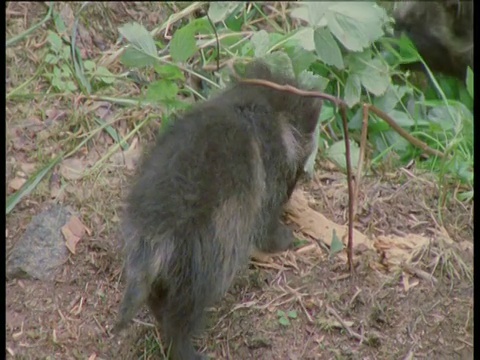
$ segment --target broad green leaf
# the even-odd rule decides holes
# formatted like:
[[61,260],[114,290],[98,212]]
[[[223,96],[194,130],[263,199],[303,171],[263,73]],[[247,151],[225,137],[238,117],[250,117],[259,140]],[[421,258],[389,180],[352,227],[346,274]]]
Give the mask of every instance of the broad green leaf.
[[57,53],[58,53],[62,50],[63,44],[63,42],[59,35],[49,30],[48,33],[47,40],[50,44],[53,50]]
[[283,326],[289,326],[290,324],[290,320],[286,317],[280,317],[278,321],[279,321],[279,323]]
[[162,102],[166,100],[170,100],[175,98],[178,93],[178,86],[174,82],[167,80],[161,80],[153,82],[149,85],[146,96],[149,101]]
[[409,114],[402,111],[396,110],[395,109],[388,112],[388,114],[397,124],[398,125],[404,128],[406,128],[417,125],[418,126],[427,126],[429,125],[428,121],[425,120],[420,118],[413,119]]
[[267,54],[267,52],[270,46],[270,41],[268,33],[264,30],[260,30],[253,35],[251,39],[251,43],[253,44],[254,49],[255,57],[261,57]]
[[94,62],[90,60],[86,60],[85,62],[84,60],[84,66],[85,70],[90,71],[94,70],[96,66],[95,62]]
[[156,60],[150,56],[146,55],[146,54],[131,47],[128,47],[123,53],[121,57],[121,62],[126,66],[130,68],[141,68],[155,64]]
[[297,312],[294,310],[292,310],[288,312],[288,317],[294,319],[298,318],[297,317]]
[[208,11],[208,15],[212,21],[214,23],[225,20],[229,14],[233,12],[238,6],[239,4],[235,2],[210,2],[209,10]]
[[344,68],[344,64],[341,52],[339,47],[337,43],[330,32],[327,28],[320,28],[315,30],[314,35],[314,39],[316,51],[319,58],[327,64],[336,66],[339,70]]
[[311,26],[325,26],[326,24],[325,14],[328,10],[330,2],[309,2],[303,4],[292,11],[291,16],[305,21]]
[[330,246],[330,252],[329,256],[332,257],[343,250],[344,246],[343,242],[339,239],[336,233],[335,229],[333,229],[331,245]]
[[310,51],[308,51],[299,46],[293,47],[287,47],[286,52],[289,56],[292,62],[294,71],[296,75],[297,75],[308,69],[309,66],[316,60],[316,56]]
[[101,80],[102,81],[107,84],[112,84],[115,80],[115,75],[110,72],[107,68],[103,66],[99,66],[96,70],[96,74]]
[[394,109],[398,103],[409,90],[408,87],[390,84],[385,93],[381,96],[373,98],[373,104],[378,108],[387,113]]
[[350,108],[356,104],[360,101],[361,90],[361,86],[360,79],[357,74],[350,74],[347,79],[345,87],[345,99],[344,99],[346,103]]
[[173,80],[184,80],[185,78],[183,72],[175,65],[171,65],[169,64],[165,65],[155,64],[154,67],[155,71],[164,79]]
[[[445,106],[437,106],[430,110],[428,114],[428,120],[441,126],[443,130],[447,131],[453,129],[464,121],[463,117],[458,107],[454,106],[449,106],[448,108]],[[454,118],[452,120],[451,114]]]
[[277,310],[277,316],[281,317],[285,317],[286,315],[286,313],[282,310]]
[[198,49],[195,38],[195,33],[207,33],[213,31],[210,24],[206,18],[200,18],[202,19],[197,19],[180,29],[175,32],[173,36],[172,40],[170,44],[170,54],[173,60],[179,62],[185,61],[195,54]]
[[369,61],[369,62],[359,74],[360,80],[363,86],[371,93],[377,96],[383,95],[387,89],[390,84],[390,78],[388,72],[388,68],[385,63],[384,63],[378,59],[373,59]]
[[77,90],[77,87],[73,81],[69,80],[66,83],[66,89],[71,92],[75,92],[73,91]]
[[300,46],[304,49],[308,51],[313,51],[316,49],[314,39],[314,29],[310,27],[307,27],[300,29],[295,35],[291,37],[291,40],[296,40]]
[[57,30],[57,33],[64,35],[66,35],[67,28],[64,21],[63,21],[62,17],[59,13],[55,12],[53,14],[53,18],[56,30]]
[[135,22],[133,23],[129,23],[124,25],[119,28],[119,31],[123,37],[125,37],[134,47],[148,55],[155,57],[157,56],[157,52],[156,48],[155,43],[151,35],[144,26],[143,26]]
[[[333,144],[326,152],[327,158],[339,166],[342,170],[346,170],[345,144],[344,139]],[[356,142],[350,140],[350,155],[352,170],[356,169],[358,165],[359,157],[360,154],[359,151],[360,150]]]
[[316,91],[320,91],[320,92],[324,91],[327,86],[329,81],[328,79],[321,76],[313,73],[309,71],[305,70],[305,71],[301,72],[298,77],[299,82],[303,88]]
[[376,5],[375,2],[341,2],[339,1],[328,8],[328,12],[325,15],[327,19],[329,29],[342,44],[348,49],[352,51],[360,51],[370,45],[370,43],[384,35],[383,26],[387,19],[385,10]]
[[187,25],[174,33],[172,40],[170,44],[170,53],[174,61],[178,62],[182,62],[186,60],[192,56],[197,51],[197,47],[195,41],[195,32],[193,28]]
[[46,62],[53,65],[57,64],[59,60],[58,57],[50,53],[48,53],[45,57],[45,62]]
[[295,74],[294,74],[292,62],[288,56],[288,55],[283,52],[275,52],[267,55],[263,57],[264,62],[269,65],[269,67],[274,74],[281,74],[291,78],[295,78]]

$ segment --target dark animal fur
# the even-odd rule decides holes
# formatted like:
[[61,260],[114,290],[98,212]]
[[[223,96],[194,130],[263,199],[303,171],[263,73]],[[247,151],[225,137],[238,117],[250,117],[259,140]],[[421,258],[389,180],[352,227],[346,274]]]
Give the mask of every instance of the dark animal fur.
[[[420,54],[431,70],[440,72],[464,80],[466,75],[467,65],[473,69],[473,1],[444,0],[446,1],[400,1],[395,4],[396,8],[394,12],[395,28],[398,34],[405,33],[416,46]],[[413,69],[421,69],[421,64],[417,63],[409,66]]]
[[[253,248],[266,252],[275,252],[288,249],[294,236],[280,221],[283,206],[290,195],[307,158],[313,148],[313,136],[321,106],[321,100],[303,97],[257,85],[238,83],[219,96],[199,105],[176,121],[162,134],[139,170],[139,176],[128,197],[124,225],[127,286],[114,333],[124,329],[145,302],[161,326],[164,341],[172,343],[171,354],[174,359],[201,359],[192,346],[191,335],[201,328],[204,309],[220,299],[229,287],[237,270],[246,264]],[[264,64],[257,62],[248,67],[247,78],[258,78],[295,85],[294,81],[272,75]]]

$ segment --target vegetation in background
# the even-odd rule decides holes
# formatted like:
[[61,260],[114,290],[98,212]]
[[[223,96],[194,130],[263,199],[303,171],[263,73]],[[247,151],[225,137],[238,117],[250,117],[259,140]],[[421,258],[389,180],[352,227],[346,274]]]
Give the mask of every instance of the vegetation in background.
[[[399,65],[417,60],[419,55],[407,39],[396,40],[390,37],[391,19],[386,10],[375,2],[332,2],[288,3],[282,7],[283,22],[273,21],[261,4],[225,2],[208,4],[196,3],[178,3],[182,8],[156,29],[148,29],[137,23],[126,23],[117,30],[124,47],[118,53],[126,72],[114,74],[108,67],[91,60],[83,61],[74,40],[80,15],[91,5],[83,4],[77,13],[73,33],[69,34],[60,16],[54,12],[47,39],[49,49],[45,54],[43,76],[51,86],[47,93],[59,93],[66,94],[80,91],[85,96],[129,106],[156,104],[164,110],[162,121],[167,124],[173,112],[188,108],[191,98],[203,99],[227,85],[229,68],[223,64],[232,59],[241,62],[263,57],[274,69],[298,77],[301,82],[345,100],[349,106],[349,129],[353,138],[359,141],[362,122],[362,102],[371,103],[390,115],[398,124],[433,148],[447,154],[447,158],[424,157],[420,149],[416,148],[374,115],[370,114],[368,126],[368,154],[372,170],[404,166],[415,160],[418,167],[437,174],[440,186],[452,184],[460,188],[458,195],[462,200],[473,200],[473,72],[469,71],[465,83],[431,74],[431,81],[426,87],[409,74],[399,70]],[[344,150],[340,118],[332,104],[325,103],[319,122],[319,147],[321,155],[343,167]],[[141,94],[127,98],[110,97],[111,89],[123,81],[135,81],[143,87]],[[122,140],[113,126],[97,120],[124,151],[128,148],[127,141],[133,134],[129,134]],[[167,28],[172,35],[170,41],[159,40],[158,34]],[[358,157],[359,145],[352,143],[353,164]],[[20,90],[14,88],[6,97],[18,97]],[[314,164],[312,159],[308,166],[311,173]],[[216,72],[217,59],[222,67]]]

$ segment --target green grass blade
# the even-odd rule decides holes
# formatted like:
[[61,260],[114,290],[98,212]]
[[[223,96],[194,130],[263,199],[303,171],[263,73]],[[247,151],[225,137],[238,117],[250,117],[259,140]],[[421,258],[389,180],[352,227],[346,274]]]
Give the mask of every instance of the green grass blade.
[[13,194],[8,197],[6,201],[6,215],[8,215],[22,199],[30,194],[31,192],[39,183],[52,168],[59,163],[63,156],[63,153],[55,158],[43,168],[39,170],[29,178],[25,184],[17,191]]

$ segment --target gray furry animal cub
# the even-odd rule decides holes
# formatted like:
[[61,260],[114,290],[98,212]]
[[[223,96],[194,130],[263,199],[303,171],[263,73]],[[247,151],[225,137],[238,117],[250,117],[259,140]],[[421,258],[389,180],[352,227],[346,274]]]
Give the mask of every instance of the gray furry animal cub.
[[[205,308],[211,306],[227,291],[237,270],[248,263],[249,256],[254,248],[267,252],[285,251],[292,243],[293,235],[280,221],[283,206],[288,199],[314,146],[314,133],[321,107],[321,101],[262,86],[239,82],[215,98],[200,104],[177,120],[162,133],[140,169],[139,175],[128,197],[124,225],[127,286],[114,332],[122,331],[144,303],[148,305],[161,327],[166,346],[171,342],[171,358],[176,359],[202,359],[191,344],[191,336],[200,328]],[[247,66],[247,78],[259,78],[283,84],[298,85],[292,80],[272,75],[267,66],[258,61]]]

